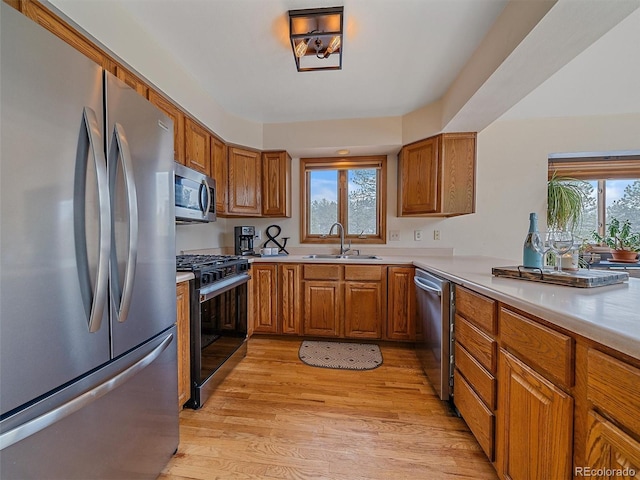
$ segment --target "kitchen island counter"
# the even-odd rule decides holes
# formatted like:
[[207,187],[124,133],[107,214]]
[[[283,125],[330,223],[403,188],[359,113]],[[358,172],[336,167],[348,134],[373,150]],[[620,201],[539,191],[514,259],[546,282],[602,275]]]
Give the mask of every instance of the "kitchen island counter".
[[467,256],[453,256],[451,257],[424,257],[413,262],[418,268],[423,268],[473,290],[543,319],[557,326],[636,358],[640,360],[640,279],[631,278],[626,282],[614,285],[589,288],[580,288],[548,284],[538,282],[496,277],[490,272],[493,267],[517,265],[517,261],[489,257]]

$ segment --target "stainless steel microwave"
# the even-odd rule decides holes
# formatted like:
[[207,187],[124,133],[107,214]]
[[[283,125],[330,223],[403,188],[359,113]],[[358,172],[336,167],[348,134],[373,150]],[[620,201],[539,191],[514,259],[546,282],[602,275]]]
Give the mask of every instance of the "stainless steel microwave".
[[211,177],[177,163],[175,165],[175,207],[176,223],[209,222],[216,221],[215,180]]

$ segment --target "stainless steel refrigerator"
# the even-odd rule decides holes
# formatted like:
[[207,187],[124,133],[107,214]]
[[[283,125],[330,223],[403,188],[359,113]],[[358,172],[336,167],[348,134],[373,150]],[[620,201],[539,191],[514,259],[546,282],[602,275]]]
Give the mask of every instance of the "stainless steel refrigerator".
[[1,6],[0,105],[1,112],[0,175],[0,478],[95,479],[156,478],[178,446],[178,424],[175,323],[176,302],[173,167],[173,130],[172,121],[134,91],[69,46],[2,2]]

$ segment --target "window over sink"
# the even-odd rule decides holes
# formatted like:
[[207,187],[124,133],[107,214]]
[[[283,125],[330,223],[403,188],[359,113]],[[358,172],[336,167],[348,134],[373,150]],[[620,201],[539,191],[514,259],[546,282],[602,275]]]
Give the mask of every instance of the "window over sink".
[[312,158],[301,158],[301,210],[302,214],[301,239],[302,243],[335,243],[335,238],[328,238],[329,229],[337,221],[344,226],[344,237],[354,243],[386,243],[386,156],[366,156],[366,157]]

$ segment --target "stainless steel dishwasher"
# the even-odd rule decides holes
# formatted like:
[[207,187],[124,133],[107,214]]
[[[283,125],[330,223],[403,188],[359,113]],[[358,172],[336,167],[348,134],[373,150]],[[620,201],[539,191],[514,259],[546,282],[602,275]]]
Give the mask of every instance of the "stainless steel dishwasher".
[[441,400],[450,400],[453,395],[453,350],[451,346],[452,334],[452,320],[454,301],[454,285],[450,282],[418,268],[415,274],[414,281],[416,288],[418,332],[417,353],[425,372]]

